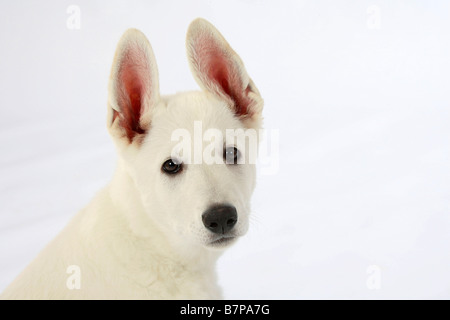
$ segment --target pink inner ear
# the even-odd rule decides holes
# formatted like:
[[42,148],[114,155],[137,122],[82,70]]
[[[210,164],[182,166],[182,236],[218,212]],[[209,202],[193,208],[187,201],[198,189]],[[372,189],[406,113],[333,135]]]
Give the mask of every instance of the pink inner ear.
[[236,115],[241,116],[249,115],[249,110],[248,108],[252,101],[248,96],[250,88],[243,88],[242,81],[238,70],[232,60],[230,60],[219,46],[214,40],[208,37],[203,37],[197,41],[197,54],[201,68],[206,74],[207,78],[217,84],[222,93],[231,98],[234,104]]
[[119,69],[117,81],[119,85],[117,89],[118,93],[118,103],[121,109],[120,113],[114,111],[113,118],[120,117],[120,124],[124,129],[129,140],[131,142],[136,135],[145,133],[145,129],[142,128],[140,122],[140,118],[142,110],[142,100],[145,90],[149,90],[149,82],[144,80],[149,77],[149,71],[142,53],[140,53],[138,49],[129,49],[124,55]]

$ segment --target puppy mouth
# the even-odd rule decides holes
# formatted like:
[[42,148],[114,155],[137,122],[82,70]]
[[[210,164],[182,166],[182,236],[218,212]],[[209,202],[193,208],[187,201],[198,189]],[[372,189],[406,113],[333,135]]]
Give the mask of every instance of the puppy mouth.
[[235,242],[235,240],[238,238],[235,236],[230,236],[232,235],[226,236],[228,235],[224,235],[208,243],[208,246],[216,248],[223,248],[228,246]]

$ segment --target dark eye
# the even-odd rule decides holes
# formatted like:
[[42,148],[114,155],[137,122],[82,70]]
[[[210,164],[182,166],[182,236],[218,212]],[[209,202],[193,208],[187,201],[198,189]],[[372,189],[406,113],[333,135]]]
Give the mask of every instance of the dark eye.
[[182,168],[182,163],[178,163],[171,159],[169,159],[163,163],[162,168],[163,172],[167,173],[168,174],[175,174],[179,172]]
[[237,164],[238,159],[240,158],[240,154],[239,150],[235,147],[226,147],[224,151],[224,159],[226,164]]

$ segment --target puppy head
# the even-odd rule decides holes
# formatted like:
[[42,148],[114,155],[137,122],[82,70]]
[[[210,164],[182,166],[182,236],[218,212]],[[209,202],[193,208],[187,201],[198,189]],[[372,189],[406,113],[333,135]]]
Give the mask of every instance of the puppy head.
[[118,149],[121,160],[139,193],[146,216],[176,243],[198,245],[213,249],[224,248],[246,233],[250,209],[250,200],[255,184],[255,157],[263,103],[259,93],[246,71],[241,60],[218,31],[206,20],[198,19],[190,25],[187,36],[187,51],[191,70],[202,91],[178,94],[170,97],[161,97],[159,93],[158,74],[156,63],[150,44],[143,34],[136,30],[128,30],[119,41],[112,69],[109,87],[108,114],[108,128]]

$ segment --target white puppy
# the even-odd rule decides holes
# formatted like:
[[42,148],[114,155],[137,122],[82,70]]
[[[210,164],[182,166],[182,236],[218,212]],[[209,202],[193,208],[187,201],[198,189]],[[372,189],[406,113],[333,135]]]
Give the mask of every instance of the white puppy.
[[[149,42],[141,32],[133,29],[125,32],[118,44],[110,78],[107,126],[118,150],[118,167],[112,180],[39,255],[2,294],[3,299],[214,299],[222,297],[216,280],[215,263],[222,251],[247,231],[251,195],[255,186],[255,166],[251,159],[251,152],[246,152],[247,145],[244,130],[260,129],[263,100],[247,73],[241,60],[218,31],[205,20],[197,19],[190,25],[187,36],[187,53],[193,74],[203,91],[182,93],[170,96],[160,96],[156,62]],[[225,136],[230,129],[237,129],[237,137],[233,143],[217,138],[217,132]],[[188,134],[194,138],[180,152],[180,137]],[[232,161],[206,161],[205,154],[214,154]],[[205,134],[198,139],[199,128],[215,134]],[[198,153],[207,141],[211,150]]]

